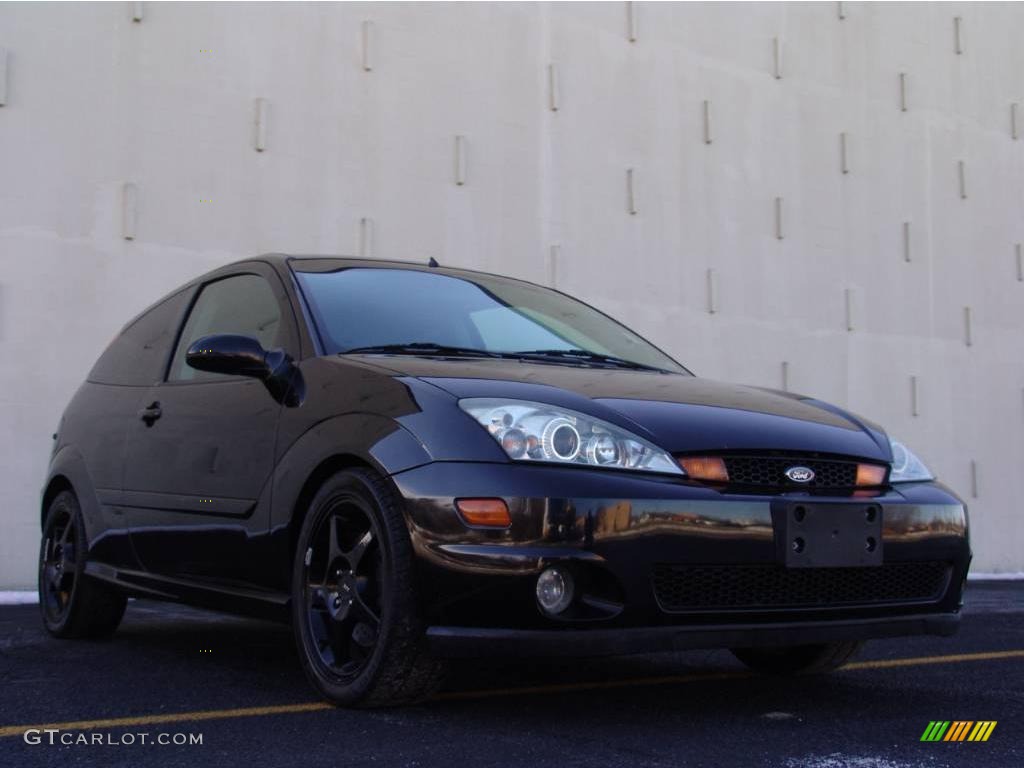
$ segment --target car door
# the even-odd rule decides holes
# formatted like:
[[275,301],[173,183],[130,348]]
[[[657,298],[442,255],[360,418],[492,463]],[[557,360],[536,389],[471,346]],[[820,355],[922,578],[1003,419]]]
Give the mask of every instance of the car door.
[[210,334],[231,333],[256,337],[266,350],[281,346],[292,355],[296,349],[295,320],[279,277],[267,265],[253,264],[214,279],[201,286],[183,326],[163,380],[149,389],[129,440],[122,501],[128,506],[132,542],[141,564],[150,572],[196,581],[259,582],[256,571],[267,537],[275,440],[281,407],[261,380],[194,370],[186,363],[185,352],[194,341]]

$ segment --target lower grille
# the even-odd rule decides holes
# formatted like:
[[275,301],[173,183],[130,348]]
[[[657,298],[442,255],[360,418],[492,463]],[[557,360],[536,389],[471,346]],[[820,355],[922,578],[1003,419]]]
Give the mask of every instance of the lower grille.
[[745,609],[824,608],[839,606],[929,602],[939,600],[948,583],[950,568],[947,562],[921,562],[889,563],[879,567],[807,568],[789,569],[776,565],[655,565],[652,572],[652,585],[659,605],[665,612],[685,612]]

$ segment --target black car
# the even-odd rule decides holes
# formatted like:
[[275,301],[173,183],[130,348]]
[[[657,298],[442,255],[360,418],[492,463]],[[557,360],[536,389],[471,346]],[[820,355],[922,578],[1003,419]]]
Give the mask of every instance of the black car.
[[292,621],[303,666],[319,692],[338,703],[371,705],[419,700],[436,688],[445,657],[589,656],[725,646],[754,669],[775,672],[821,671],[842,665],[868,637],[954,633],[970,558],[966,508],[907,448],[865,419],[811,397],[699,379],[654,346],[597,310],[552,289],[489,274],[408,263],[273,255],[220,268],[173,292],[130,322],[104,352],[62,416],[42,497],[39,587],[44,625],[57,637],[99,636],[117,628],[128,596],[155,598]]

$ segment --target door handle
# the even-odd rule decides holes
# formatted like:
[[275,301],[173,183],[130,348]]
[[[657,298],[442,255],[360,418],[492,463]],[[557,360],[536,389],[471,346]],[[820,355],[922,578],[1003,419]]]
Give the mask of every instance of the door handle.
[[162,411],[159,402],[154,402],[138,412],[139,418],[144,421],[147,427],[151,426],[162,416]]

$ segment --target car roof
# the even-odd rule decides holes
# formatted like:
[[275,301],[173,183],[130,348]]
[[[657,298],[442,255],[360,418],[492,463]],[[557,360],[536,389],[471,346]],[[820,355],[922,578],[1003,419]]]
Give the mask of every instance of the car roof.
[[219,269],[259,261],[267,262],[286,272],[290,270],[292,264],[304,262],[336,262],[340,266],[359,268],[405,269],[417,271],[432,272],[449,275],[481,276],[545,287],[532,281],[512,276],[460,267],[446,266],[435,261],[435,265],[422,261],[383,259],[325,254],[299,254],[267,253],[252,258],[240,260]]

